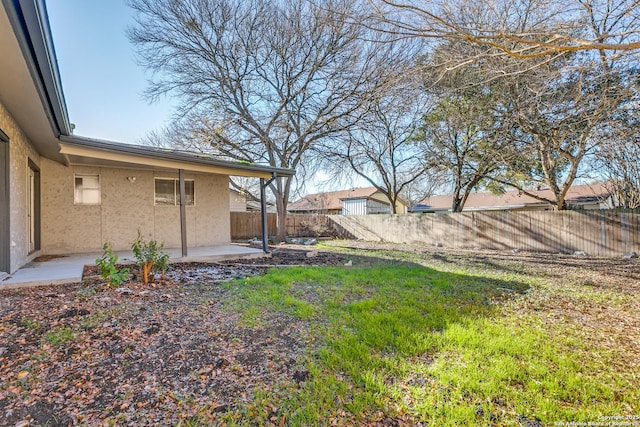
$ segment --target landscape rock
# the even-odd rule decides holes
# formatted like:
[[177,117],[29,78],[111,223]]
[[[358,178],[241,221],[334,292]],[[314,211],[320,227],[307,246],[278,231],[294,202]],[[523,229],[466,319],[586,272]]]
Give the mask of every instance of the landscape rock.
[[587,256],[587,253],[583,251],[576,251],[572,254],[575,256],[579,256],[583,257]]
[[255,240],[251,240],[248,242],[250,247],[255,248],[262,248],[262,242],[263,241],[254,239]]
[[524,416],[521,415],[517,417],[517,421],[524,427],[541,427],[543,426],[541,422],[537,420],[534,420]]
[[129,288],[125,287],[121,287],[123,288],[117,288],[115,292],[122,295],[129,295],[133,294],[133,290]]
[[293,379],[298,383],[305,382],[309,377],[309,371],[305,370],[300,371],[300,370],[296,371],[295,371],[293,375]]
[[313,238],[286,238],[285,240],[287,244],[304,245],[315,245],[318,243],[317,239]]
[[152,335],[158,333],[160,330],[160,325],[157,323],[153,323],[147,328],[143,330],[143,333],[147,335]]

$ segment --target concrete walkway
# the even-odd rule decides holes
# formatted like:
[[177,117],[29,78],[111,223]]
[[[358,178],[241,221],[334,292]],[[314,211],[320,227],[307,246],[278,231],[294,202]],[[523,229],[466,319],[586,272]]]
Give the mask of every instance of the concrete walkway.
[[[30,262],[4,280],[0,280],[0,290],[43,285],[81,282],[84,265],[94,265],[96,259],[102,256],[102,252],[94,253],[72,254],[39,262]],[[180,249],[165,249],[170,256],[169,263],[182,262],[217,262],[232,259],[245,258],[255,258],[264,256],[264,252],[259,249],[230,244],[217,246],[188,248],[188,257],[182,258]],[[134,263],[133,251],[118,251],[119,263]]]

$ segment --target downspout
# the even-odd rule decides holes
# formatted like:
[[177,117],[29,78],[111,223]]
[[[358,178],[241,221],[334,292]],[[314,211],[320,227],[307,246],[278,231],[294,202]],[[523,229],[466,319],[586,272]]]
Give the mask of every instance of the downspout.
[[262,232],[262,247],[264,253],[270,253],[268,245],[268,232],[267,211],[267,207],[265,193],[266,187],[276,178],[275,174],[266,183],[264,178],[260,178],[260,194],[261,210]]

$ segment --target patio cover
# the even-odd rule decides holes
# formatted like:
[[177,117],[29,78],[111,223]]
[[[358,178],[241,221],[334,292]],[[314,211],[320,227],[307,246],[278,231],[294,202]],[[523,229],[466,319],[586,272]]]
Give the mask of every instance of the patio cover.
[[63,157],[66,165],[85,165],[89,166],[129,168],[178,171],[179,175],[181,200],[180,213],[182,245],[182,256],[187,257],[185,193],[184,176],[185,171],[191,172],[260,178],[261,193],[262,235],[263,248],[264,252],[268,252],[265,189],[270,180],[279,177],[292,177],[296,172],[291,169],[273,167],[266,165],[250,164],[216,159],[212,155],[146,146],[119,143],[77,136],[68,136],[62,135],[59,139],[60,153]]

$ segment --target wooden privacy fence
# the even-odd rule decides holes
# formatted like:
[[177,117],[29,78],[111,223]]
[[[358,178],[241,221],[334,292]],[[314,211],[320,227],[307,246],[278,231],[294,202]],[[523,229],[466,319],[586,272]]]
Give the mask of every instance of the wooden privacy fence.
[[[327,215],[297,215],[289,214],[287,217],[287,236],[294,237],[305,237],[334,236],[333,224],[329,220]],[[261,220],[261,216],[259,212],[231,212],[230,218],[231,232],[231,239],[235,241],[256,238],[260,238],[262,229]],[[277,223],[277,214],[273,213],[267,213],[269,235],[275,235]]]
[[[464,249],[490,249],[503,250],[518,249],[527,251],[572,253],[579,250],[593,256],[616,256],[633,251],[640,252],[640,210],[585,210],[581,211],[527,211],[471,212],[438,214],[380,215],[345,216],[339,215],[287,215],[287,236],[294,237],[320,236],[333,237],[345,237],[362,240],[434,245],[439,243],[444,247]],[[231,233],[233,241],[261,237],[261,221],[259,213],[247,212],[231,212]],[[268,214],[269,235],[274,235],[276,228],[276,214]]]
[[527,251],[572,253],[579,251],[596,256],[618,256],[631,251],[640,252],[640,210],[586,210],[578,211],[465,212],[461,213],[396,215],[330,216],[331,220],[342,233],[356,239],[402,243],[437,244],[446,247],[465,249],[518,249]]

